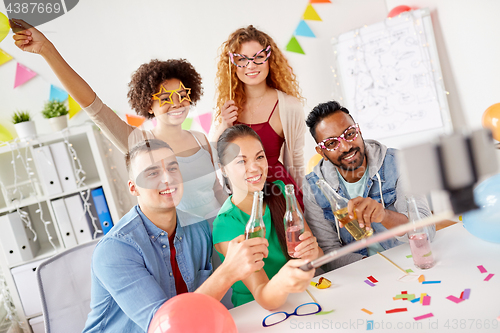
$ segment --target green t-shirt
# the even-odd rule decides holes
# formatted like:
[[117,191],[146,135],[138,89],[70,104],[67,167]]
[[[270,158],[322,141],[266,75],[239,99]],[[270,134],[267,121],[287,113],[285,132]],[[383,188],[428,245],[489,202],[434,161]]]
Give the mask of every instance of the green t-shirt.
[[[231,201],[232,195],[225,202],[221,208],[218,215],[215,219],[213,225],[213,240],[214,244],[229,241],[245,233],[245,228],[250,216],[242,211],[235,205]],[[270,209],[266,206],[263,218],[266,229],[266,238],[269,243],[269,252],[268,257],[263,259],[264,263],[264,270],[270,280],[286,263],[287,259],[280,246],[276,231],[272,225]],[[232,287],[233,291],[231,300],[235,307],[254,300],[254,297],[242,281],[238,281]],[[278,185],[284,194],[284,183],[278,180],[273,183]],[[218,253],[223,263],[225,258],[222,254]]]

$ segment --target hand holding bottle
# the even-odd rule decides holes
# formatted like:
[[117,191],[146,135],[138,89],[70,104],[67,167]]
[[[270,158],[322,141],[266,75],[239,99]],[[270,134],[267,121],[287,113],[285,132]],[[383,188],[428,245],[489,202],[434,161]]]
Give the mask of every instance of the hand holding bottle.
[[358,197],[353,199],[349,200],[348,204],[348,208],[349,218],[353,219],[357,218],[358,223],[361,228],[371,228],[371,222],[382,222],[385,217],[385,209],[382,204],[371,198]]
[[244,235],[240,235],[229,242],[223,265],[237,281],[244,280],[253,273],[263,268],[264,264],[263,259],[268,257],[268,242],[266,238],[257,237],[252,239],[246,240]]
[[306,231],[299,236],[300,243],[295,248],[295,252],[293,253],[293,257],[296,258],[306,259],[313,260],[317,258],[319,254],[319,246],[316,239],[310,231]]

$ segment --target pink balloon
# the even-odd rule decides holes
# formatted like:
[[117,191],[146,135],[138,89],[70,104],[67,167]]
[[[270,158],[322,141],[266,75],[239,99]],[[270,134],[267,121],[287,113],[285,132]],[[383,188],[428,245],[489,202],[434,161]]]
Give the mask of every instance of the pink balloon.
[[388,17],[391,18],[397,16],[402,13],[407,11],[411,11],[412,9],[411,7],[404,5],[394,7],[388,14]]
[[233,319],[226,307],[212,297],[204,294],[196,293],[185,293],[176,296],[164,303],[158,310],[154,316],[149,326],[148,333],[195,333],[199,332],[214,333],[237,333],[237,329]]

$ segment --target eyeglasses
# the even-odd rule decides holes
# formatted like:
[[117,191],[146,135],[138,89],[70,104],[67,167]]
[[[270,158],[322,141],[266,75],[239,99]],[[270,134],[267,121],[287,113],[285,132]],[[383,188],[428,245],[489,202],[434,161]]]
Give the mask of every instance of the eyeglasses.
[[293,313],[281,312],[276,312],[269,315],[264,318],[262,324],[265,327],[273,326],[286,320],[291,316],[303,316],[312,315],[321,312],[322,310],[321,306],[318,303],[312,302],[310,303],[306,303],[298,306]]
[[154,100],[158,100],[161,107],[165,104],[169,104],[173,105],[174,103],[172,97],[174,93],[178,95],[179,103],[181,103],[185,100],[191,102],[190,95],[189,97],[191,88],[186,88],[181,81],[179,87],[179,88],[175,90],[166,90],[162,84],[160,90],[160,91],[152,95]]
[[347,128],[340,136],[328,138],[318,143],[317,142],[317,147],[328,150],[329,151],[335,151],[340,145],[340,140],[343,140],[347,142],[351,142],[355,140],[357,137],[359,133],[359,126],[357,123]]
[[259,65],[261,65],[265,63],[269,58],[271,54],[271,47],[270,45],[265,48],[259,51],[252,57],[248,57],[244,55],[229,52],[229,56],[231,60],[232,63],[236,66],[242,68],[247,67],[251,60],[254,64]]

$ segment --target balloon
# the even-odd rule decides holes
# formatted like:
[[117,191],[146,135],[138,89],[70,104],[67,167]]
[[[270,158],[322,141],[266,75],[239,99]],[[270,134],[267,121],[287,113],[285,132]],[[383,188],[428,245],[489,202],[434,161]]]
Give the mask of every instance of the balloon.
[[476,204],[481,208],[479,209],[468,212],[462,216],[462,220],[466,229],[473,235],[489,242],[500,243],[500,173],[487,179],[478,185],[474,190],[474,196]]
[[394,7],[388,14],[388,17],[391,18],[397,16],[402,13],[407,11],[411,11],[412,9],[411,7],[404,5]]
[[494,104],[487,108],[483,114],[482,119],[482,126],[491,130],[494,138],[495,140],[500,141],[500,103],[496,103],[498,104]]
[[172,298],[163,304],[158,310],[151,321],[149,326],[148,333],[183,333],[187,332],[192,333],[202,332],[211,333],[237,333],[237,328],[229,312],[224,305],[212,297],[204,294],[196,293],[183,293]]
[[314,166],[315,166],[321,161],[322,157],[320,154],[315,154],[309,161],[306,168],[306,173],[309,173],[313,171]]
[[0,12],[0,43],[8,34],[10,29],[9,20],[4,14]]

